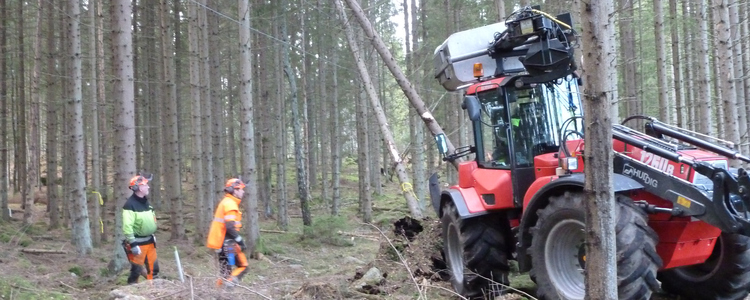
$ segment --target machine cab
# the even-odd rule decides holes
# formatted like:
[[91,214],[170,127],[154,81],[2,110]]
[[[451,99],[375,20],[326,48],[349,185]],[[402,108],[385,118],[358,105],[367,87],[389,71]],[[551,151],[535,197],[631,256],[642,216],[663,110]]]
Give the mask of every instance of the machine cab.
[[[581,133],[583,129],[581,118],[573,118],[582,116],[578,85],[578,80],[571,75],[551,83],[539,84],[528,84],[523,82],[524,76],[513,76],[495,79],[473,85],[467,89],[464,105],[472,121],[477,154],[476,161],[479,168],[503,169],[512,170],[514,181],[513,190],[525,190],[534,180],[534,158],[540,155],[556,153],[559,149],[562,138],[562,127]],[[520,199],[524,195],[514,195]],[[564,124],[568,119],[570,124]]]

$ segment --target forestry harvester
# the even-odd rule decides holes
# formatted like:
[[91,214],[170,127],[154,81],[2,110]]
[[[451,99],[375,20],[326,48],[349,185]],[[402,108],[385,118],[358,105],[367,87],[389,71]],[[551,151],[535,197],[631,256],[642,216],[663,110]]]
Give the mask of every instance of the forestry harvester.
[[[430,194],[433,206],[442,222],[443,253],[453,288],[457,293],[470,298],[494,295],[508,284],[509,260],[516,260],[521,272],[528,272],[537,285],[537,299],[584,299],[584,273],[586,268],[584,202],[584,132],[578,79],[573,57],[577,39],[569,14],[553,16],[540,11],[538,7],[526,7],[515,12],[504,22],[455,33],[435,50],[434,59],[437,80],[449,91],[464,90],[463,106],[473,127],[474,145],[457,148],[455,152],[448,154],[444,135],[435,136],[438,147],[447,162],[466,156],[469,160],[458,163],[458,183],[442,191],[435,174],[430,179]],[[655,292],[662,290],[691,299],[744,299],[750,290],[750,178],[744,169],[728,168],[730,159],[750,162],[750,158],[732,149],[732,145],[663,123],[651,117],[635,116],[624,119],[623,124],[641,124],[643,131],[619,124],[613,125],[613,146],[614,152],[613,186],[615,193],[617,278],[619,299],[647,299]]]

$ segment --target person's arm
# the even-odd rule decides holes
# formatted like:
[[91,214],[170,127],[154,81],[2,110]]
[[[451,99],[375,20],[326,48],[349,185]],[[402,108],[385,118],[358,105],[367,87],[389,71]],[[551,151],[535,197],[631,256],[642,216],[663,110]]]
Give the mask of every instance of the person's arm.
[[239,229],[241,228],[241,223],[237,219],[237,214],[238,216],[240,211],[232,210],[227,212],[225,216],[225,225],[226,229],[225,238],[228,239],[232,239],[239,244],[242,251],[246,250],[246,246],[243,239],[239,233]]
[[236,221],[237,217],[237,211],[230,211],[226,213],[224,218],[226,230],[225,238],[230,239],[234,239],[239,236],[239,229],[241,226],[240,222]]
[[132,244],[135,240],[135,236],[134,229],[135,219],[136,215],[134,211],[126,209],[123,209],[123,223],[122,228],[124,236],[128,243]]

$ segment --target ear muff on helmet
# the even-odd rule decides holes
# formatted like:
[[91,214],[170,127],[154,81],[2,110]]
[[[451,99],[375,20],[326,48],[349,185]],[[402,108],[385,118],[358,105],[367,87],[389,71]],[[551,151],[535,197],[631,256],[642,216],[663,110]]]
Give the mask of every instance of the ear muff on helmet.
[[148,178],[141,175],[137,175],[132,178],[131,177],[129,188],[133,191],[137,191],[141,185],[146,185],[152,177],[153,176],[149,176]]
[[227,180],[224,190],[227,193],[232,193],[236,190],[245,188],[245,185],[240,179],[234,178]]

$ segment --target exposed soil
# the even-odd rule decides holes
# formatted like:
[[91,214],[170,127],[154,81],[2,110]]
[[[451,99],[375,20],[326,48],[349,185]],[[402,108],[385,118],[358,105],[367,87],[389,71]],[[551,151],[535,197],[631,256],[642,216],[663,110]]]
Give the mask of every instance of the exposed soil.
[[[453,293],[449,284],[441,251],[441,223],[433,218],[416,220],[406,217],[394,220],[380,228],[367,224],[359,224],[345,232],[338,231],[338,243],[314,243],[301,239],[301,219],[292,217],[291,231],[284,233],[276,232],[274,220],[263,220],[262,227],[268,231],[262,234],[264,244],[270,249],[269,253],[250,261],[250,271],[241,284],[232,288],[216,287],[218,268],[212,252],[203,246],[201,241],[169,241],[168,224],[162,224],[156,238],[161,241],[158,251],[161,273],[158,279],[133,285],[126,285],[127,269],[115,274],[107,271],[114,245],[96,248],[88,258],[78,258],[70,241],[69,229],[47,230],[47,224],[42,221],[32,226],[21,226],[20,204],[11,204],[14,211],[12,223],[0,224],[0,266],[0,299],[278,299],[417,299],[420,295],[425,299],[461,299]],[[497,299],[531,299],[536,286],[524,274],[513,274],[510,281],[514,289]],[[179,280],[175,257],[176,248],[185,274],[185,282]],[[45,207],[37,203],[33,219],[46,220]],[[64,252],[60,253],[29,253],[30,249]],[[653,299],[678,299],[667,295],[655,295]],[[373,281],[363,282],[367,276],[375,276]]]

